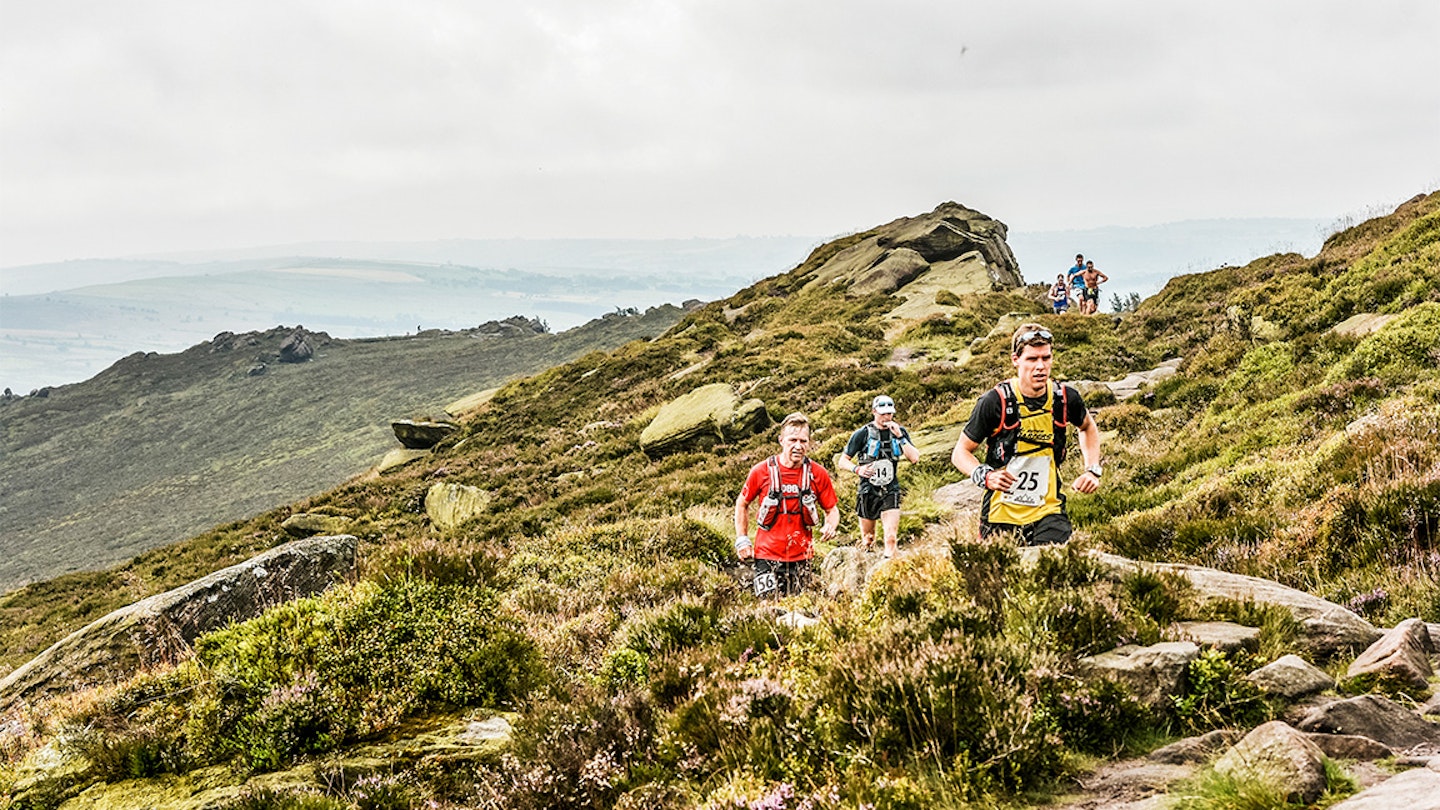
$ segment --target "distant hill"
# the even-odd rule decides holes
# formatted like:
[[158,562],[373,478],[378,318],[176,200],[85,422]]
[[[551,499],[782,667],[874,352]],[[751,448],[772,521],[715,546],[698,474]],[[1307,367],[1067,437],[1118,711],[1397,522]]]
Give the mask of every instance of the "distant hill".
[[[280,328],[203,343],[176,354],[135,353],[87,381],[0,403],[3,450],[0,454],[0,591],[67,572],[107,567],[150,549],[334,486],[374,464],[398,443],[389,427],[393,419],[442,415],[446,403],[578,356],[665,332],[683,312],[668,304],[634,315],[612,314],[559,334],[489,337],[484,328],[385,339],[339,340],[319,333],[315,359],[297,364],[275,362],[280,345],[294,329]],[[263,375],[250,376],[260,359],[268,359]]]
[[[789,236],[642,240],[608,239],[486,240],[455,239],[426,242],[322,242],[113,259],[91,259],[0,269],[0,385],[21,394],[41,387],[85,380],[132,351],[177,352],[223,331],[261,330],[278,323],[296,323],[343,338],[406,334],[422,328],[462,329],[517,313],[545,320],[559,331],[620,308],[717,299],[797,263],[821,238]],[[1068,231],[1012,231],[1008,240],[1028,282],[1043,283],[1068,266],[1076,252],[1085,252],[1112,278],[1103,291],[1102,309],[1108,309],[1111,296],[1152,295],[1170,278],[1277,252],[1315,253],[1323,236],[1321,220],[1234,219],[1187,221],[1147,227],[1113,227]]]
[[0,297],[0,385],[21,394],[40,387],[84,380],[133,351],[177,352],[221,332],[265,329],[277,323],[300,324],[342,339],[412,334],[421,329],[463,329],[516,314],[542,319],[556,330],[567,329],[616,310],[722,297],[757,276],[770,273],[795,257],[769,265],[732,264],[723,272],[707,273],[695,268],[645,274],[580,268],[555,269],[550,273],[444,264],[294,256],[197,264],[88,262],[86,271],[68,277],[69,263],[41,268],[52,277],[90,278],[107,272],[121,278],[136,272],[165,274],[51,292]]

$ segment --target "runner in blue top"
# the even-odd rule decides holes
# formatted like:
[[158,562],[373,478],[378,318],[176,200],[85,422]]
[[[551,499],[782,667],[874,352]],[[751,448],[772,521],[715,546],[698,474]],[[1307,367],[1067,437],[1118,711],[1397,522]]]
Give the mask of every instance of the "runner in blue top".
[[1077,254],[1075,258],[1075,265],[1067,270],[1066,279],[1069,286],[1072,287],[1072,299],[1078,301],[1085,287],[1085,282],[1081,276],[1085,270],[1085,260],[1083,254]]

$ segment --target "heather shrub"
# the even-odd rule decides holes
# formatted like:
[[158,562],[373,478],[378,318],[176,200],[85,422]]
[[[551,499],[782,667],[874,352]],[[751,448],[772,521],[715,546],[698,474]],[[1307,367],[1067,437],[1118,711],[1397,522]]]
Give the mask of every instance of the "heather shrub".
[[1126,748],[1128,743],[1143,738],[1154,729],[1156,721],[1153,711],[1139,701],[1122,686],[1112,679],[1083,679],[1046,669],[1036,673],[1042,711],[1066,746],[1085,753],[1101,755],[1113,755]]
[[531,705],[516,726],[510,749],[500,757],[499,772],[506,807],[523,808],[584,807],[613,807],[620,796],[636,786],[650,781],[669,756],[659,737],[661,718],[646,692],[626,690],[610,695],[581,686],[560,697],[548,698]]
[[688,600],[684,600],[643,614],[631,619],[622,631],[626,646],[648,656],[694,647],[719,638],[721,621],[719,610],[712,606]]
[[1122,438],[1132,438],[1142,432],[1148,425],[1151,413],[1149,409],[1137,403],[1128,402],[1101,408],[1093,412],[1096,423],[1103,431],[1114,431]]
[[210,728],[192,728],[191,738],[207,741],[213,755],[236,754],[252,770],[276,769],[302,755],[329,750],[354,737],[387,728],[413,713],[444,706],[506,706],[521,698],[541,677],[534,646],[500,610],[494,592],[412,579],[398,579],[289,603],[250,621],[202,637],[196,644],[197,661],[223,688],[219,702],[195,704],[209,711],[193,718]]
[[963,579],[965,592],[980,610],[990,627],[998,631],[1003,613],[1005,591],[1013,570],[1019,561],[1019,555],[1014,545],[1001,539],[964,539],[957,533],[950,538],[951,563]]
[[822,675],[827,722],[825,732],[832,745],[867,751],[867,756],[895,766],[928,759],[958,772],[969,772],[974,784],[989,787],[1018,788],[1037,783],[1056,773],[1060,763],[1056,742],[1041,725],[1030,722],[1039,700],[1027,677],[1033,652],[1005,638],[969,636],[952,629],[935,638],[924,624],[907,621],[888,624],[861,638],[841,645],[828,660]]
[[1138,613],[1149,618],[1157,625],[1162,627],[1179,619],[1194,590],[1188,579],[1173,572],[1160,572],[1142,567],[1124,577],[1121,584],[1128,604]]
[[1245,677],[1246,673],[1260,666],[1261,662],[1246,654],[1238,654],[1232,658],[1215,649],[1207,649],[1187,666],[1184,694],[1172,698],[1173,713],[1183,728],[1195,732],[1222,727],[1251,727],[1269,720],[1273,712],[1259,688]]

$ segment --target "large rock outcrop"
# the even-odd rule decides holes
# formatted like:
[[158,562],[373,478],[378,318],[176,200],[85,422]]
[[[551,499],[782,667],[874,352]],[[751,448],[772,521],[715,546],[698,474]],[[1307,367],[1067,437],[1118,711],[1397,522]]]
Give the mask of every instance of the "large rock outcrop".
[[715,383],[700,387],[664,405],[640,436],[640,447],[650,457],[658,457],[682,450],[708,446],[718,442],[732,441],[758,432],[771,423],[762,401],[758,399],[742,400],[733,387],[725,383]]
[[188,584],[119,609],[74,632],[0,680],[0,715],[27,697],[128,677],[138,668],[177,660],[187,654],[193,641],[206,632],[257,616],[274,605],[321,592],[354,569],[358,539],[350,535],[307,538],[290,542]]
[[818,268],[810,285],[844,284],[851,295],[899,294],[904,301],[888,317],[907,323],[945,309],[936,303],[936,295],[942,291],[959,295],[1024,286],[1018,263],[1006,241],[1007,231],[1005,224],[955,202],[945,202],[928,214],[898,219],[877,228],[829,258]]

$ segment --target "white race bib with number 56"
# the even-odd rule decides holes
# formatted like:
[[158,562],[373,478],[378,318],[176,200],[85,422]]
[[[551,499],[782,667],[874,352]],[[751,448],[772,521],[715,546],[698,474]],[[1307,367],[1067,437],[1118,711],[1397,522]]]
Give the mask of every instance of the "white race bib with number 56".
[[1035,507],[1043,504],[1048,491],[1051,458],[1047,452],[1015,457],[1006,467],[1007,471],[1016,478],[1015,484],[1000,497],[1002,502],[1019,506]]

